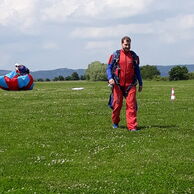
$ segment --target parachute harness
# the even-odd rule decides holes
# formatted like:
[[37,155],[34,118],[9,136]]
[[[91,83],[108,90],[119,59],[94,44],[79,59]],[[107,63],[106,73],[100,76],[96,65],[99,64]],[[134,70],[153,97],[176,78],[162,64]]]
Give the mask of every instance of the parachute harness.
[[[112,72],[113,78],[116,84],[122,92],[124,97],[126,98],[131,88],[137,84],[137,79],[135,75],[133,82],[126,88],[126,89],[120,85],[120,68],[119,64],[120,54],[120,50],[117,50],[113,57],[112,63],[113,65]],[[134,68],[136,68],[136,57],[137,57],[135,53],[132,51],[130,51],[131,55],[132,55]]]

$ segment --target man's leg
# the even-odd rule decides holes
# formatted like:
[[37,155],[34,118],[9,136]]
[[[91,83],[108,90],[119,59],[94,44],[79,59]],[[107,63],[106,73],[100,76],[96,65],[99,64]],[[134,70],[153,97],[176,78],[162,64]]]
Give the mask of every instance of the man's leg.
[[136,86],[135,86],[131,88],[129,92],[127,97],[126,98],[126,116],[127,126],[128,130],[137,129],[137,110],[136,93]]
[[119,85],[114,85],[113,92],[113,107],[112,116],[112,120],[113,124],[118,124],[120,121],[120,113],[122,106],[123,100],[123,96],[122,92],[118,86]]

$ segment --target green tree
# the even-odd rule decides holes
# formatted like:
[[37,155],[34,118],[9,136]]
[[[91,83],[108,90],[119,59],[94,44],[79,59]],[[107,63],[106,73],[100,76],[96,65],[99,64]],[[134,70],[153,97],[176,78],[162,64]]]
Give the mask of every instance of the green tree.
[[193,81],[194,77],[194,72],[190,72],[188,73],[189,79],[192,79]]
[[64,81],[66,79],[61,75],[59,75],[58,80],[60,81]]
[[170,81],[177,80],[188,80],[189,78],[188,70],[186,66],[176,66],[172,68],[169,72],[169,79]]
[[80,80],[86,80],[86,76],[85,75],[81,75],[80,78]]
[[43,82],[45,80],[42,78],[38,78],[37,81],[39,82]]
[[98,61],[95,61],[88,65],[88,67],[85,73],[85,76],[87,80],[98,81],[103,81],[107,80],[106,73],[106,69],[107,65]]
[[77,72],[73,72],[71,76],[71,79],[74,80],[79,80],[79,76]]
[[54,76],[53,81],[59,81],[59,77],[55,77]]
[[141,74],[143,79],[152,79],[157,76],[160,76],[160,72],[157,68],[156,66],[146,65],[141,67],[140,66]]
[[66,78],[65,76],[65,80],[69,81],[73,79],[72,78],[71,76],[67,76]]

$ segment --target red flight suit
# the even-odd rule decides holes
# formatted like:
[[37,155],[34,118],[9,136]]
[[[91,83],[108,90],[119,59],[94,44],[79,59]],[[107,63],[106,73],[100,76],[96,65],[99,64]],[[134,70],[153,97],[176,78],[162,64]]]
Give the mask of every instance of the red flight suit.
[[[133,58],[130,52],[126,52],[123,50],[121,50],[120,53],[119,65],[120,69],[120,76],[119,74],[120,81],[120,86],[126,90],[130,84],[132,84],[134,80],[135,75],[135,71],[134,67]],[[136,86],[133,86],[129,91],[127,96],[126,99],[126,118],[127,126],[128,130],[135,129],[137,129],[137,111],[136,92]],[[123,92],[118,85],[115,84],[113,88],[113,94],[114,98],[113,103],[112,122],[117,125],[120,121],[120,112],[122,107],[123,101],[123,96],[124,98]],[[109,60],[109,64],[111,60],[113,56],[111,56]]]

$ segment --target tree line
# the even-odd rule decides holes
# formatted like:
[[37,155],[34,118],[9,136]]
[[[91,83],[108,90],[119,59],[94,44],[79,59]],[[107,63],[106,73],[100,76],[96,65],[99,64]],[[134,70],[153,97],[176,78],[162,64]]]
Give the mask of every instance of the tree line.
[[[142,77],[142,79],[147,80],[162,80],[167,81],[167,80],[171,81],[182,80],[194,79],[194,72],[190,72],[189,74],[187,67],[185,66],[180,66],[178,65],[173,67],[168,73],[169,76],[165,77],[162,77],[160,72],[157,68],[156,66],[150,65],[144,65],[146,66],[141,66],[140,69]],[[98,61],[96,61],[88,65],[88,68],[86,69],[85,76],[87,80],[96,81],[103,81],[107,80],[106,72],[107,64],[101,63]]]
[[80,80],[85,80],[85,78],[86,80],[85,75],[83,75],[79,76],[77,72],[73,72],[70,76],[65,76],[67,77],[60,75],[57,77],[52,78],[54,79],[45,78],[47,79],[39,78],[36,80],[35,81],[41,82],[48,81],[46,82],[51,81],[65,81]]
[[[169,76],[165,77],[162,77],[160,72],[157,68],[157,66],[151,65],[144,65],[146,66],[141,66],[140,69],[142,77],[145,80],[157,80],[157,81],[161,80],[165,81],[169,80],[170,81],[183,80],[194,79],[194,72],[190,72],[189,74],[187,67],[185,66],[180,66],[178,65],[173,67],[168,73]],[[77,72],[73,72],[70,76],[65,77],[61,75],[51,80],[47,78],[47,79],[44,80],[40,78],[35,81],[62,81],[77,80],[81,80],[100,81],[107,81],[106,71],[107,65],[107,64],[102,63],[99,61],[95,61],[90,64],[89,64],[87,69],[86,70],[84,75],[79,76]]]

